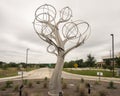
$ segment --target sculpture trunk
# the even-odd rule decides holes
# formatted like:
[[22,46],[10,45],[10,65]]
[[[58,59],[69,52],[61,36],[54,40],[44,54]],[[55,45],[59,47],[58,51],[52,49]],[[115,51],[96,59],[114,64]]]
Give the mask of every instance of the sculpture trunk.
[[63,52],[61,52],[57,57],[57,64],[56,65],[53,73],[49,83],[49,93],[48,91],[49,95],[54,96],[59,96],[59,92],[62,92],[61,80],[61,76],[64,63],[64,59]]

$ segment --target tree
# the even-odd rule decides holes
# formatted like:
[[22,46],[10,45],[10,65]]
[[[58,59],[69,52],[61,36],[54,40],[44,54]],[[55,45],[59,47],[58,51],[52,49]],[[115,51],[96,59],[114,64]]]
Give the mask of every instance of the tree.
[[104,59],[105,65],[102,67],[105,67],[109,69],[110,70],[114,69],[113,68],[113,66],[111,64],[112,59],[110,58],[106,58],[108,59]]
[[77,60],[76,62],[78,65],[78,67],[86,67],[86,65],[83,61],[83,59],[79,59],[81,60]]
[[0,68],[2,68],[3,63],[4,62],[0,61]]
[[94,57],[93,56],[92,57],[90,53],[89,55],[88,53],[86,62],[87,66],[92,67],[94,67],[96,63],[96,61]]
[[[72,17],[72,11],[69,7],[65,7],[61,10],[59,15],[59,19],[57,18],[56,17],[57,13],[55,8],[51,5],[47,4],[44,4],[36,9],[35,14],[35,18],[33,24],[34,29],[37,34],[41,39],[49,44],[47,48],[47,50],[48,52],[53,54],[57,56],[57,62],[53,73],[49,83],[49,95],[51,95],[58,96],[59,92],[62,92],[61,83],[61,75],[62,69],[64,65],[64,59],[67,53],[68,53],[73,49],[78,47],[83,44],[88,37],[90,32],[88,32],[90,28],[88,27],[90,27],[88,23],[82,20],[72,21],[70,21]],[[74,44],[71,44],[72,43]],[[70,46],[71,45],[73,46]]]
[[120,67],[120,57],[116,57],[115,59],[116,65],[119,69]]

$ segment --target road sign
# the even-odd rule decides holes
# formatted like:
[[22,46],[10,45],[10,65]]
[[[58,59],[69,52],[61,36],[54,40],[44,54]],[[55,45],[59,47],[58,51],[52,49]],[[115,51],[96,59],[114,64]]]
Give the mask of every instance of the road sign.
[[103,72],[97,72],[98,77],[99,76],[103,76]]
[[27,72],[23,71],[19,71],[18,74],[19,75],[25,74]]
[[100,77],[103,76],[103,72],[97,72],[97,75],[99,76],[99,80],[100,82]]

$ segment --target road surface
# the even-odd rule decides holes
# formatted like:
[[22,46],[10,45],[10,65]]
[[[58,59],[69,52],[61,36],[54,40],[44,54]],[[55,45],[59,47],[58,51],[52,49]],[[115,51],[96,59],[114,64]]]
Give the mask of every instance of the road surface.
[[[24,79],[44,79],[45,77],[50,78],[52,74],[52,73],[54,70],[55,69],[45,68],[42,68],[28,72],[24,74],[23,75]],[[79,79],[84,78],[86,80],[99,80],[99,77],[94,76],[90,76],[80,75],[68,73],[63,71],[62,74],[62,78],[69,79]],[[118,83],[120,83],[120,78],[113,78],[101,77],[100,80],[103,81],[109,82],[112,81]],[[16,76],[12,77],[2,78],[1,77],[0,82],[10,80],[20,80],[21,78],[21,76]]]

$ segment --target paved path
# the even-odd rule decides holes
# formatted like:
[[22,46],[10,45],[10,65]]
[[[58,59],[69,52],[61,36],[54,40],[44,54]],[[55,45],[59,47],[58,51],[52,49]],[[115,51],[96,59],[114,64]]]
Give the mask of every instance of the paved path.
[[[54,69],[45,68],[42,68],[28,72],[24,74],[22,75],[24,75],[24,79],[44,79],[46,77],[50,78],[52,74],[52,71],[53,73]],[[84,78],[86,80],[99,80],[99,77],[93,76],[88,76],[73,74],[65,72],[62,72],[62,77],[66,79],[79,79]],[[108,82],[113,81],[117,83],[120,83],[120,78],[113,78],[101,77],[100,80],[103,81],[104,81]],[[1,77],[0,82],[10,80],[20,80],[21,78],[21,76],[16,76],[12,77],[2,78]]]

